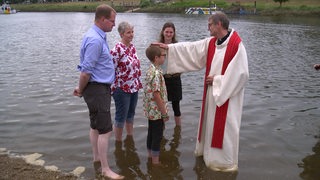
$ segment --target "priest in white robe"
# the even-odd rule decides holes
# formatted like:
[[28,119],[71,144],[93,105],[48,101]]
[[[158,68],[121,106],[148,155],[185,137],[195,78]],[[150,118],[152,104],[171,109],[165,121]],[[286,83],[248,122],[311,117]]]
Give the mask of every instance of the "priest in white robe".
[[225,14],[219,12],[209,17],[208,22],[208,29],[212,37],[194,42],[184,42],[166,45],[160,45],[168,49],[167,56],[168,56],[167,73],[169,74],[196,71],[206,68],[206,73],[204,83],[204,90],[202,108],[200,115],[197,141],[195,151],[196,156],[202,156],[207,167],[213,170],[224,171],[238,171],[239,135],[244,95],[244,88],[248,80],[249,76],[247,56],[245,48],[240,38],[234,29],[229,29],[229,20]]

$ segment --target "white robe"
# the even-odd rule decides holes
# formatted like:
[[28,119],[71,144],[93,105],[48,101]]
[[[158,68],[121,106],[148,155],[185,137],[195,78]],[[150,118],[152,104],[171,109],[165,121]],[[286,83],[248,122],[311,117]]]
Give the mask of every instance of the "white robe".
[[[214,170],[229,171],[233,171],[238,169],[239,134],[242,112],[244,92],[244,87],[249,77],[246,49],[241,41],[237,52],[225,71],[224,75],[221,75],[222,66],[228,42],[234,31],[233,29],[227,40],[220,45],[216,45],[215,54],[211,64],[211,68],[209,75],[214,76],[214,80],[212,86],[208,86],[207,91],[201,138],[201,142],[197,140],[195,152],[196,156],[202,156],[207,167]],[[206,67],[207,55],[210,38],[194,42],[182,42],[168,45],[169,47],[167,55],[168,55],[167,74],[177,73],[182,73],[201,70]],[[224,104],[229,98],[229,103],[226,120],[222,149],[211,147],[212,138],[216,107]],[[198,135],[200,133],[198,127]]]

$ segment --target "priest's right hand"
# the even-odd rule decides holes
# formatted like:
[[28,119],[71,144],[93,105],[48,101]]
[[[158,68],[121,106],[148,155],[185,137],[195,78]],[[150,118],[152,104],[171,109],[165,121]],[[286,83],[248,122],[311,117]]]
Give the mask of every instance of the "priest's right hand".
[[214,78],[214,76],[207,76],[205,81],[207,85],[212,85]]

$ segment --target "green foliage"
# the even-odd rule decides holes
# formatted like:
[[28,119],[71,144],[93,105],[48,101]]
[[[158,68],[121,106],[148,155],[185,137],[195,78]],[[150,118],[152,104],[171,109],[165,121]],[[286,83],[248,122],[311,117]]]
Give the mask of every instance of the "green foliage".
[[97,5],[98,6],[101,2],[88,3],[80,2],[75,3],[71,3],[67,2],[69,3],[44,3],[24,4],[18,4],[10,5],[13,7],[21,11],[28,12],[72,12],[76,11],[81,12],[94,12]]
[[282,3],[289,1],[290,0],[272,0],[275,2],[279,2],[280,3],[280,7],[282,7]]
[[224,7],[228,4],[226,2],[222,0],[218,1],[214,1],[212,0],[211,3],[207,0],[196,0],[198,1],[190,0],[186,0],[182,1],[176,2],[171,3],[171,6],[186,8],[191,7],[209,7],[209,3],[212,7],[214,3],[215,4],[219,7]]
[[320,9],[320,7],[318,7],[318,8],[313,6],[301,5],[299,8],[299,10],[310,11],[311,11],[315,10]]
[[150,0],[141,0],[140,3],[140,7],[143,8],[150,6],[151,4]]
[[[152,0],[141,0],[139,7],[141,8],[135,12],[170,13],[184,13],[186,8],[191,7],[208,7],[210,3],[211,5],[216,4],[218,8],[222,8],[226,12],[230,12],[236,8],[239,8],[234,5],[235,2],[239,2],[237,5],[249,12],[253,11],[253,8],[255,8],[254,4],[252,0],[211,0],[211,4],[208,0],[171,0],[161,3],[153,3]],[[256,7],[256,11],[261,15],[280,16],[284,15],[289,16],[303,15],[316,16],[320,17],[320,7],[319,0],[308,0],[308,2],[301,0],[291,0],[287,3],[285,7],[280,7],[272,1],[262,0],[257,0]],[[93,2],[86,1],[57,3],[34,3],[26,4],[28,3],[11,4],[11,7],[19,11],[24,12],[94,12],[97,5],[103,3],[112,4],[112,0],[104,0],[98,1],[94,0]],[[124,12],[128,10],[127,8],[120,6],[114,7],[117,12]],[[287,2],[288,0],[282,0],[282,2]],[[50,0],[53,1],[59,1],[57,0]],[[64,0],[58,0],[61,1],[66,1]]]

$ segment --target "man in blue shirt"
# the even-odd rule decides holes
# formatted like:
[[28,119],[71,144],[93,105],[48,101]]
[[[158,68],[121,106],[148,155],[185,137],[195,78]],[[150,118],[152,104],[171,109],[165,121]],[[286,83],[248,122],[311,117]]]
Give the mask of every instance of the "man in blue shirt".
[[107,156],[108,144],[112,129],[112,125],[110,109],[111,101],[110,85],[113,83],[115,76],[115,71],[113,62],[106,39],[106,32],[111,32],[113,27],[115,26],[116,11],[108,5],[103,4],[98,6],[95,13],[95,22],[85,35],[81,44],[80,59],[80,64],[78,68],[80,72],[79,84],[75,89],[73,93],[76,96],[82,97],[83,96],[89,110],[90,122],[90,137],[93,153],[93,162],[96,173],[102,173],[102,175],[112,179],[123,179],[124,177],[112,171],[109,166]]

